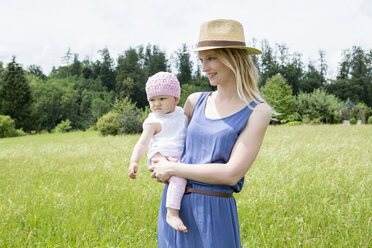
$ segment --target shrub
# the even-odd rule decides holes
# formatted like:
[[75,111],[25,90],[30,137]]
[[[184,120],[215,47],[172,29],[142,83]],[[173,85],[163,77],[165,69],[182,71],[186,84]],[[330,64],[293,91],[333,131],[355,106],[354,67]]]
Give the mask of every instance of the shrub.
[[0,115],[0,138],[10,137],[14,137],[18,135],[17,132],[17,130],[15,128],[15,123],[13,119],[11,119],[11,117],[7,115]]
[[125,99],[115,102],[114,106],[112,111],[117,114],[117,121],[120,127],[119,134],[123,134],[140,133],[142,132],[142,124],[144,120],[147,116],[149,111],[149,107],[143,110],[137,108],[135,103],[132,103],[130,99],[127,96]]
[[118,116],[118,114],[110,111],[99,119],[97,123],[97,128],[101,134],[105,136],[108,135],[117,135],[119,132],[120,128],[119,124],[117,120]]
[[16,136],[24,136],[27,134],[23,131],[22,127],[21,129],[17,129],[16,132]]
[[57,133],[63,133],[67,132],[71,130],[71,121],[68,119],[64,120],[66,121],[62,121],[55,127],[54,132]]
[[289,122],[288,122],[284,125],[293,126],[300,125],[303,123],[300,121],[291,121]]
[[351,118],[349,121],[351,125],[355,125],[357,122],[358,121],[354,118]]
[[361,102],[360,102],[357,104],[358,108],[357,108],[359,112],[359,118],[360,118],[362,123],[365,124],[369,123],[367,118],[369,114],[368,114],[370,110],[367,105]]
[[89,131],[98,131],[97,125],[96,124],[91,126],[86,130]]
[[316,124],[321,123],[339,123],[341,120],[341,115],[337,109],[341,102],[338,98],[333,95],[329,94],[321,89],[316,89],[311,93],[305,93],[301,92],[297,95],[296,102],[296,108],[298,112],[302,117],[303,122],[306,123]]
[[367,123],[370,124],[372,124],[372,117],[371,115],[368,119]]
[[291,122],[295,122],[300,121],[298,122],[303,123],[299,120],[301,120],[301,115],[299,113],[295,112],[292,113],[288,115],[280,121],[280,122],[285,124]]
[[148,117],[151,112],[151,110],[149,106],[146,106],[144,110],[140,109],[139,111],[141,114],[141,120],[142,122]]

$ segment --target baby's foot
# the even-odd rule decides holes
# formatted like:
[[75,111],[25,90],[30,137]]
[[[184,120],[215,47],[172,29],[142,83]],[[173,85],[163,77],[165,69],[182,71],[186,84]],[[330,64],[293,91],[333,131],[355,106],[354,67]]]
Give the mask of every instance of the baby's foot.
[[183,223],[179,216],[179,210],[173,209],[171,208],[167,208],[167,213],[166,220],[169,225],[176,230],[179,231],[187,232],[188,231],[186,227]]

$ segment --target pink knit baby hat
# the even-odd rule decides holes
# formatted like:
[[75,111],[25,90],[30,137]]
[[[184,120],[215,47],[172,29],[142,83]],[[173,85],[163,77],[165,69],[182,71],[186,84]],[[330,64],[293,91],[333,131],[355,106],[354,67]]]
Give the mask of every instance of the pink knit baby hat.
[[179,99],[180,97],[180,84],[176,76],[168,72],[159,72],[148,78],[146,85],[146,91],[148,101],[152,97],[156,96],[163,95],[173,96]]

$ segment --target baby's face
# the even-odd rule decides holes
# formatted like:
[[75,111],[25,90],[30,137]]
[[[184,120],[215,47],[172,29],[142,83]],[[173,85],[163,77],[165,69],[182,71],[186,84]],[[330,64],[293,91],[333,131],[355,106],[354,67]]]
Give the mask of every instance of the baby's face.
[[179,99],[176,98],[172,96],[164,95],[158,95],[160,96],[155,96],[149,99],[149,102],[150,108],[153,113],[160,114],[167,114],[172,113],[175,109],[179,100]]

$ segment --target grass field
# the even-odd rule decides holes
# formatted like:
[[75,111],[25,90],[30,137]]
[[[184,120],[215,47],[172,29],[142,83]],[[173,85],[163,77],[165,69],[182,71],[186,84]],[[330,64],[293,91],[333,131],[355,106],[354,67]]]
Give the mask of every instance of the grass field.
[[[157,214],[163,186],[150,178],[143,158],[138,179],[133,181],[127,177],[127,166],[132,149],[139,135],[103,137],[94,132],[76,132],[64,134],[49,134],[0,139],[0,247],[156,247],[156,234]],[[243,191],[235,196],[238,207],[243,247],[371,247],[372,219],[372,126],[321,125],[317,126],[270,126],[257,160],[247,175]]]

